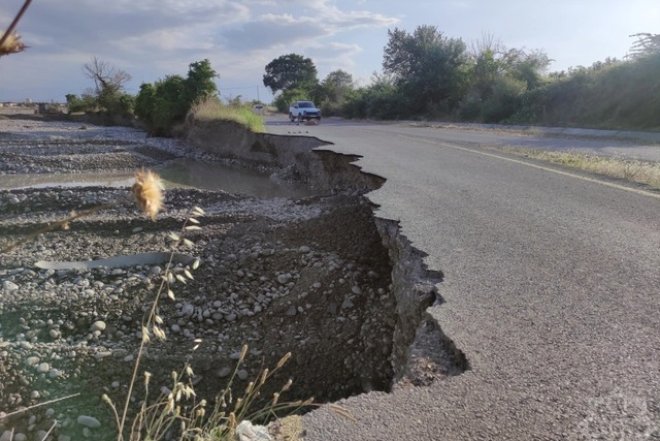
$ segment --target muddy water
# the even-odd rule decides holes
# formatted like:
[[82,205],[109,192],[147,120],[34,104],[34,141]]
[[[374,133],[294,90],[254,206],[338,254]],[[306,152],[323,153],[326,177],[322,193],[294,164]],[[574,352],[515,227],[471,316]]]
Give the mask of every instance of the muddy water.
[[[313,194],[312,190],[302,184],[278,181],[258,172],[244,169],[233,168],[222,164],[205,162],[188,159],[171,160],[163,166],[156,169],[163,179],[167,188],[192,187],[207,190],[223,190],[230,193],[263,198],[281,197],[294,198],[306,197]],[[132,171],[99,171],[94,173],[58,174],[27,174],[5,175],[0,176],[0,189],[22,189],[33,188],[99,186],[118,187],[130,186],[134,181]]]

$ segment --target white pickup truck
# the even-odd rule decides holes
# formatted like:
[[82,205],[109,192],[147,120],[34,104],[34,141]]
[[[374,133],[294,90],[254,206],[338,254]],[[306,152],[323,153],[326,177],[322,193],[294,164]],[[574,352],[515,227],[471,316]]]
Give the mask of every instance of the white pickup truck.
[[298,121],[298,122],[305,121],[309,121],[314,119],[320,122],[321,118],[321,110],[316,107],[312,101],[296,101],[290,105],[289,112],[289,118],[291,122]]

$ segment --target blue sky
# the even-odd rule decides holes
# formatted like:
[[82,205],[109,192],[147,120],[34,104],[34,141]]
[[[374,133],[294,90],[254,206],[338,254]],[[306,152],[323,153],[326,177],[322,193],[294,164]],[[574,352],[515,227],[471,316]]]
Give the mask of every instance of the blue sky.
[[[387,41],[387,30],[396,26],[410,31],[422,24],[434,25],[449,37],[462,38],[468,46],[489,33],[508,48],[543,49],[554,61],[549,70],[560,70],[579,65],[588,65],[609,56],[623,58],[634,40],[628,35],[639,32],[660,33],[660,0],[542,0],[444,0],[360,0],[356,1],[328,0],[35,0],[17,29],[30,49],[21,54],[0,58],[0,101],[30,99],[41,101],[63,101],[65,93],[79,93],[93,85],[82,73],[82,65],[95,56],[131,74],[128,90],[135,93],[141,82],[151,82],[173,73],[185,75],[189,62],[209,58],[220,77],[217,82],[223,97],[261,98],[267,101],[272,98],[262,83],[263,67],[277,56],[293,52],[312,58],[322,79],[331,70],[345,69],[361,84],[366,84],[373,73],[381,70],[383,47]],[[0,6],[0,29],[8,24],[23,0],[3,0]]]

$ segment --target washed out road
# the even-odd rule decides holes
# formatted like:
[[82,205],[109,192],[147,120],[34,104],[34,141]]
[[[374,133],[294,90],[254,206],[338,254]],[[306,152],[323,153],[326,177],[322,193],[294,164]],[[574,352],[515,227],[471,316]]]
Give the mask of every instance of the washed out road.
[[[403,234],[419,249],[428,254],[427,265],[445,274],[438,290],[445,303],[429,308],[444,332],[466,356],[471,369],[460,375],[439,380],[428,387],[396,387],[393,393],[367,393],[342,402],[358,420],[355,425],[322,408],[303,418],[308,440],[592,440],[635,440],[660,439],[660,196],[577,173],[546,168],[487,149],[489,145],[517,144],[533,146],[552,141],[544,138],[480,130],[414,128],[404,124],[334,123],[317,126],[269,125],[269,132],[309,134],[334,143],[329,150],[364,156],[357,164],[365,171],[387,178],[382,188],[369,194],[381,217],[400,220]],[[634,145],[619,146],[606,140],[561,138],[561,143],[634,149]],[[653,154],[659,147],[640,146]]]

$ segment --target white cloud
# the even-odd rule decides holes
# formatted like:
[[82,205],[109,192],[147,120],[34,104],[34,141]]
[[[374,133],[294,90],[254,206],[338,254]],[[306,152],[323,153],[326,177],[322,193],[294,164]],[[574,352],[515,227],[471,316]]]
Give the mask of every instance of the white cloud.
[[221,34],[227,47],[238,50],[246,50],[261,49],[265,47],[274,47],[284,44],[291,46],[295,44],[301,47],[309,47],[326,37],[360,28],[373,27],[386,27],[396,23],[397,19],[368,11],[344,11],[324,0],[303,1],[292,0],[287,3],[294,6],[300,5],[305,7],[307,15],[295,15],[291,13],[265,13],[239,27],[228,31]]
[[[37,2],[33,3],[19,26],[19,30],[30,47],[24,54],[3,58],[0,67],[4,83],[0,99],[12,99],[7,94],[15,90],[23,92],[36,84],[40,94],[51,85],[54,90],[43,99],[62,97],[65,93],[82,91],[88,84],[81,72],[81,65],[95,56],[131,73],[134,79],[127,87],[134,92],[141,81],[152,81],[174,73],[185,74],[188,63],[208,57],[222,76],[222,80],[248,78],[251,83],[260,81],[265,64],[283,53],[296,52],[311,56],[321,72],[342,68],[349,69],[353,62],[352,58],[361,50],[356,44],[338,43],[331,40],[357,29],[386,27],[396,23],[396,19],[354,6],[340,7],[328,0],[106,0],[68,0]],[[9,0],[0,4],[0,18],[13,16],[23,0]],[[63,74],[67,78],[54,78]]]

